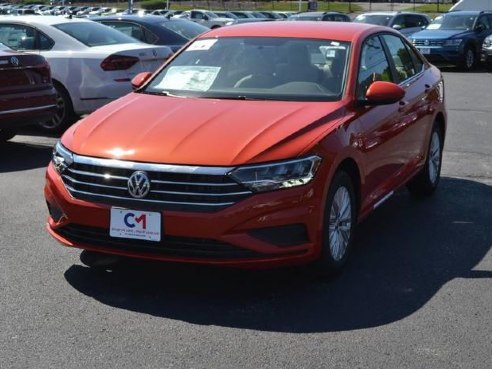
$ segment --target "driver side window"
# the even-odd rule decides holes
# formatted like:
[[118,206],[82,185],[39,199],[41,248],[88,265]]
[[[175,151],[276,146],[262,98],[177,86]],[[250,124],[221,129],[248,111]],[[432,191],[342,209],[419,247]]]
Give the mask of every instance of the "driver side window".
[[378,35],[367,39],[363,44],[362,49],[357,84],[357,99],[364,99],[368,88],[375,81],[388,81],[393,82],[390,66],[382,45]]

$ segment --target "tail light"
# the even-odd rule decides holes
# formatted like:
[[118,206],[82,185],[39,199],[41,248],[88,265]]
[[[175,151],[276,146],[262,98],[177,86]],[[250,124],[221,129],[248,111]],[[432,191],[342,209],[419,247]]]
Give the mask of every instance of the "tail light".
[[110,55],[101,62],[100,67],[105,71],[126,70],[130,68],[138,62],[139,62],[139,58],[131,56],[117,55]]
[[41,78],[41,82],[44,83],[51,83],[51,74],[50,65],[48,64],[49,63],[45,61],[41,64],[36,66],[36,70],[37,70]]

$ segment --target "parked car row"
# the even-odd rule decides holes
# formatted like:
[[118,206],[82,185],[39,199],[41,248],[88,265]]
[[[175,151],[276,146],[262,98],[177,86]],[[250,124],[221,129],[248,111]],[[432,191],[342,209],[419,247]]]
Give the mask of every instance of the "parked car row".
[[57,111],[51,120],[41,122],[41,126],[48,131],[59,132],[65,129],[82,115],[91,112],[131,91],[131,79],[137,74],[144,71],[154,71],[172,54],[172,50],[166,46],[145,44],[120,32],[91,20],[53,16],[27,16],[17,17],[1,16],[0,21],[0,42],[15,50],[35,53],[45,57],[51,68],[52,78],[57,96]]

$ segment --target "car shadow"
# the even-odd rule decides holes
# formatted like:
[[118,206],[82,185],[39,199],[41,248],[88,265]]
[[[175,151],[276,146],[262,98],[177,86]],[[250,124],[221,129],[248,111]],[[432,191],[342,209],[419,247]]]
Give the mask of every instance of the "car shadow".
[[33,144],[22,142],[8,141],[0,143],[0,154],[2,158],[0,162],[0,173],[4,173],[46,167],[51,159],[51,154],[53,149],[52,146]]
[[190,323],[267,331],[300,333],[342,331],[380,326],[402,319],[417,311],[431,299],[443,285],[456,278],[492,278],[492,271],[473,270],[487,253],[492,243],[492,187],[478,182],[453,178],[442,178],[439,190],[433,197],[425,200],[415,200],[404,190],[400,191],[359,226],[352,257],[344,273],[338,277],[326,280],[316,278],[305,268],[298,268],[263,271],[250,271],[174,265],[148,262],[133,262],[121,270],[101,273],[79,265],[73,265],[65,273],[66,280],[78,291],[110,306]]

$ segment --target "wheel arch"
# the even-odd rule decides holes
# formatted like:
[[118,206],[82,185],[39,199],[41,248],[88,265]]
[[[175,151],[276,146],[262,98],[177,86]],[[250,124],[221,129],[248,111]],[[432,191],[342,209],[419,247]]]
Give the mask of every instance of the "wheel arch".
[[356,201],[356,208],[358,213],[360,211],[361,201],[361,187],[362,189],[361,173],[358,164],[352,157],[348,157],[341,161],[334,172],[335,174],[339,171],[343,171],[347,173],[351,179],[353,184],[355,193]]
[[73,109],[73,102],[72,97],[69,91],[65,85],[61,82],[58,80],[54,78],[52,78],[52,82],[55,87],[55,85],[64,90],[63,91],[67,94],[67,95],[70,100],[70,103]]

